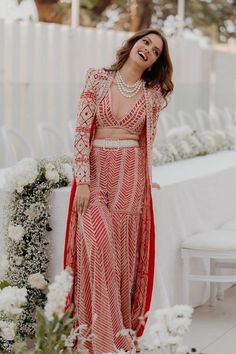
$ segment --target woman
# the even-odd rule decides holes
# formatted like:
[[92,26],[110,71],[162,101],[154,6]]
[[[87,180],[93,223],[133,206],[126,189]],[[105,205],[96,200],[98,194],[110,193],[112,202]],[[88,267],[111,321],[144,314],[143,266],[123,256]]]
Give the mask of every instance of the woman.
[[[167,104],[167,97],[173,89],[172,76],[172,66],[166,39],[160,31],[152,29],[146,29],[138,32],[128,39],[117,53],[117,61],[111,67],[98,70],[88,69],[85,87],[81,95],[74,142],[74,179],[71,192],[64,257],[64,265],[72,268],[74,276],[74,283],[67,302],[67,307],[73,302],[75,312],[78,316],[78,324],[87,324],[86,336],[92,334],[92,341],[85,341],[90,353],[104,353],[122,350],[132,353],[137,349],[138,344],[132,333],[138,338],[142,335],[147,318],[146,314],[150,306],[153,282],[154,268],[155,231],[151,190],[151,152],[159,113]],[[129,333],[125,328],[134,331]]]

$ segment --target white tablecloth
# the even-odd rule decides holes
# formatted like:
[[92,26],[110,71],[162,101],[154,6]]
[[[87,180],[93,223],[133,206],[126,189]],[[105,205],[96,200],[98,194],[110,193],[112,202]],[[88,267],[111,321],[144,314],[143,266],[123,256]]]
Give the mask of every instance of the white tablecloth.
[[[161,190],[153,189],[153,196],[156,230],[156,266],[154,288],[151,310],[161,307],[182,303],[182,266],[180,254],[181,241],[194,233],[219,227],[225,222],[236,217],[236,151],[228,151],[177,162],[153,168],[153,182],[158,182],[161,186]],[[69,197],[69,188],[62,188],[52,193],[52,209],[51,224],[54,230],[49,233],[52,249],[52,256],[49,271],[50,278],[61,271],[63,264],[63,254],[65,230]],[[191,303],[195,306],[205,302],[209,294],[207,287],[201,283],[191,283]],[[4,192],[1,186],[4,178],[0,178],[0,214],[1,214]],[[204,271],[204,266],[196,261],[194,265],[195,269],[201,267]]]

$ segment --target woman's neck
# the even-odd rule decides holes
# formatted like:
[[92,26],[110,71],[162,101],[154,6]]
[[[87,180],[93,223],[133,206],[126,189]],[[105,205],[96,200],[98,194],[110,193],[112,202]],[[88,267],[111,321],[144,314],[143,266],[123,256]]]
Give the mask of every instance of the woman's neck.
[[139,68],[131,64],[127,61],[122,67],[120,70],[120,72],[124,80],[127,84],[133,84],[141,78],[142,74],[142,73]]

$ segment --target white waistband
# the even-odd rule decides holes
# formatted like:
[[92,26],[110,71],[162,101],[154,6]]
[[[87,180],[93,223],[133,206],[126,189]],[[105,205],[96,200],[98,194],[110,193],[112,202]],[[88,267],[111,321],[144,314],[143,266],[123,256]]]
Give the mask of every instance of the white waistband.
[[93,141],[93,145],[97,147],[110,148],[129,147],[137,147],[139,146],[139,142],[137,140],[129,139],[116,139],[106,138],[104,139],[94,139]]

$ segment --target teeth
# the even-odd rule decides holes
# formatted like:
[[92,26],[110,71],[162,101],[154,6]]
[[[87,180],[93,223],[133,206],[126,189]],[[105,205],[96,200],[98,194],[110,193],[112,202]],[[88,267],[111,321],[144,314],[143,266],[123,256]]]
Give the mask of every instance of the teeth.
[[139,51],[138,53],[141,57],[142,55],[142,57],[146,62],[147,60],[147,58],[143,52]]

